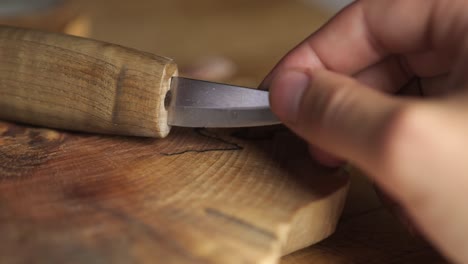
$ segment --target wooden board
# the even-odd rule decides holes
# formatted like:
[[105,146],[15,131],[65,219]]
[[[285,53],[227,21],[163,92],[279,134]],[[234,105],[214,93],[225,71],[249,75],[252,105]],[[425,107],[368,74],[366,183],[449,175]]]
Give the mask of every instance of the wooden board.
[[439,263],[450,263],[445,260],[426,242],[414,232],[410,232],[400,220],[398,216],[392,213],[387,205],[383,205],[372,184],[361,175],[357,174],[352,176],[351,186],[345,209],[336,232],[328,239],[320,243],[284,257],[279,264],[318,264],[341,263],[365,263],[376,264],[405,263],[409,264],[418,263],[434,264]]
[[71,263],[154,263],[154,259],[163,259],[165,263],[275,263],[282,253],[290,252],[321,240],[333,232],[345,200],[348,178],[343,170],[332,170],[319,167],[311,161],[303,143],[281,127],[257,130],[231,130],[175,129],[167,139],[161,140],[139,138],[107,137],[93,135],[62,133],[51,130],[26,127],[0,122],[0,246],[0,255],[4,263]]

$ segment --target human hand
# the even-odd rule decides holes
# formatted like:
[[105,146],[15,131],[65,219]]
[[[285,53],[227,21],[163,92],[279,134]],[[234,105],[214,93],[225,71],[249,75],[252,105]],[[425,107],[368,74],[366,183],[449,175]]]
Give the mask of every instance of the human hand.
[[[468,151],[468,73],[467,37],[468,33],[468,1],[460,0],[358,0],[340,13],[328,23],[285,56],[261,85],[270,89],[272,109],[285,124],[311,144],[316,157],[326,163],[335,163],[337,158],[348,161],[365,171],[375,182],[401,204],[423,234],[448,257],[457,262],[468,263]],[[410,79],[415,76],[424,77],[446,76],[443,85],[446,89],[436,98],[425,99],[403,98],[392,95]]]

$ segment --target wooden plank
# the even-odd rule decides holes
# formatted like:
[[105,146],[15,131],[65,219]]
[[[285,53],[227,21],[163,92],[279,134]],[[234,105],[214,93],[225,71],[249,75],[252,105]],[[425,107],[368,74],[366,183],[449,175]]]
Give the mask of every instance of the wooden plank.
[[94,135],[62,133],[51,130],[26,127],[0,122],[0,245],[0,255],[4,263],[23,263],[33,259],[35,263],[153,263],[156,258],[167,263],[275,263],[282,253],[293,251],[319,241],[333,232],[346,196],[348,178],[343,170],[324,169],[312,162],[303,143],[280,126],[264,130],[233,130],[175,129],[167,139],[160,140],[140,138],[106,137]]

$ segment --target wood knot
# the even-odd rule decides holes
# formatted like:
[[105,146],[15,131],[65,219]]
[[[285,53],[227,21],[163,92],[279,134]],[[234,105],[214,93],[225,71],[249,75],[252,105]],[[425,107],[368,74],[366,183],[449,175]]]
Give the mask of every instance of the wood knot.
[[55,131],[47,129],[32,128],[28,128],[6,123],[0,123],[0,180],[14,177],[23,176],[27,173],[50,160],[57,149],[63,142],[63,135]]

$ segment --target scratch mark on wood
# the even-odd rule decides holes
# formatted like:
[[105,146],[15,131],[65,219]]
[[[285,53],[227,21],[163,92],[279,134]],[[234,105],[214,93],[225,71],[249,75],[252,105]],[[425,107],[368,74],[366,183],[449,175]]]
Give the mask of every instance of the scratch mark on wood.
[[278,238],[275,234],[269,231],[254,225],[242,219],[240,219],[231,215],[226,214],[216,209],[212,208],[205,208],[205,212],[209,215],[227,220],[233,223],[243,227],[251,231],[253,231],[269,239],[272,239],[277,240]]
[[125,76],[127,72],[127,66],[123,65],[118,75],[117,81],[115,90],[116,89],[113,107],[112,112],[112,121],[114,124],[119,122],[119,113],[121,112],[121,108],[120,101],[122,94],[123,82],[125,78]]
[[228,146],[219,148],[199,149],[188,149],[176,152],[166,153],[161,153],[162,155],[167,156],[173,156],[180,155],[188,153],[204,153],[208,152],[229,151],[234,151],[243,150],[243,147],[238,144],[234,142],[232,142],[222,138],[216,134],[207,132],[206,129],[199,128],[195,128],[194,132],[203,137],[205,137],[219,142],[227,145]]

